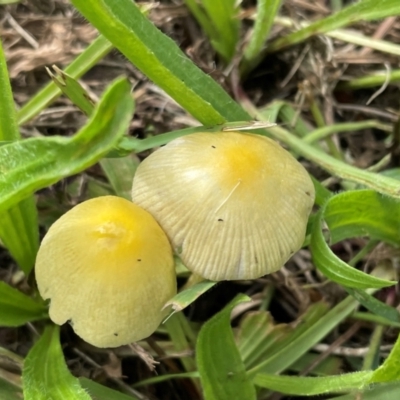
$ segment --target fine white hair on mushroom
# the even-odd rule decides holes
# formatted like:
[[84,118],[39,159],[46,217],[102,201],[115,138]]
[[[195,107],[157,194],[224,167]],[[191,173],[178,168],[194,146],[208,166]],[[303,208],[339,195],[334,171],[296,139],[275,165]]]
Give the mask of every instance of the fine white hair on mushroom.
[[44,299],[50,299],[50,318],[59,325],[69,321],[76,333],[86,341],[98,347],[114,347],[140,340],[152,334],[161,322],[164,315],[163,306],[176,292],[176,280],[171,246],[165,234],[151,215],[146,211],[127,200],[112,196],[105,196],[83,202],[69,211],[53,224],[42,241],[37,257],[35,269],[39,291]]
[[189,269],[205,278],[213,280],[253,279],[278,270],[302,244],[304,240],[307,221],[313,205],[315,196],[313,184],[306,170],[294,157],[275,142],[259,135],[230,132],[215,133],[195,133],[176,139],[153,153],[141,163],[134,178],[132,192],[132,200],[152,214],[167,234],[175,250]]

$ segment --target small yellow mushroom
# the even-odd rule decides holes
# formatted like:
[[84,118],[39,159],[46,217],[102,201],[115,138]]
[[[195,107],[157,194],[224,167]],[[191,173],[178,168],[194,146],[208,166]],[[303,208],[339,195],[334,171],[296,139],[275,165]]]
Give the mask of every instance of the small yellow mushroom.
[[73,208],[53,224],[44,238],[38,253],[35,267],[38,286],[41,296],[45,299],[50,299],[50,317],[55,323],[60,324],[70,321],[75,332],[86,341],[98,347],[114,347],[140,340],[152,334],[160,324],[164,315],[162,311],[163,306],[176,292],[176,279],[171,246],[164,232],[148,212],[127,200],[111,196],[105,196],[86,201]]
[[258,135],[235,132],[195,133],[174,140],[164,147],[156,151],[141,163],[134,178],[132,192],[132,200],[152,214],[167,234],[175,251],[190,270],[207,279],[217,280],[253,279],[277,270],[300,248],[304,240],[307,221],[313,205],[315,194],[313,184],[307,172],[299,162],[274,141]]

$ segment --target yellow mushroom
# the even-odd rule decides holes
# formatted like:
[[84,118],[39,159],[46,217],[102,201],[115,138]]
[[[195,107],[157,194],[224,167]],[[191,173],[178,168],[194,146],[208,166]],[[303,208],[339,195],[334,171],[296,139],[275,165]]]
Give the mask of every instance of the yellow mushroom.
[[42,242],[37,257],[35,269],[39,291],[44,299],[50,299],[50,317],[55,323],[60,324],[70,321],[75,332],[86,341],[98,347],[114,347],[140,340],[153,334],[164,317],[163,306],[176,292],[176,280],[171,246],[165,234],[151,215],[146,211],[127,200],[111,196],[105,196],[86,201],[78,205],[65,214],[52,225]]
[[307,172],[299,162],[274,141],[258,135],[235,132],[195,133],[177,139],[156,151],[141,163],[134,178],[132,192],[132,200],[152,214],[167,234],[175,251],[189,269],[207,279],[218,280],[253,279],[278,270],[303,243],[309,214],[313,206],[315,194],[313,184]]

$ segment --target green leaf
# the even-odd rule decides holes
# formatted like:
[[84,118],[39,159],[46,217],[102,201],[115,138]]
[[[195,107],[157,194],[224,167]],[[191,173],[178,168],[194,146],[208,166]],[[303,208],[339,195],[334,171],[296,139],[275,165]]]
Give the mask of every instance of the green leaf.
[[[269,313],[262,311],[257,312],[249,312],[245,314],[240,323],[239,331],[237,336],[236,343],[242,359],[247,369],[251,368],[259,364],[273,353],[278,346],[282,346],[283,342],[290,334],[290,328],[287,324],[282,324],[275,326]],[[304,326],[304,321],[302,320]]]
[[4,282],[0,282],[0,326],[14,327],[23,325],[28,322],[48,318],[47,307],[42,303],[37,302],[30,297],[24,294],[18,290],[13,288]]
[[361,391],[358,391],[354,393],[338,397],[335,397],[335,400],[396,400],[400,398],[400,382],[394,382],[387,384],[371,385]]
[[[304,324],[302,319],[292,334],[287,336],[276,348],[276,350],[259,364],[252,368],[248,373],[254,377],[257,373],[262,372],[268,374],[276,374],[281,372],[289,367],[304,354],[322,339],[344,319],[357,307],[358,302],[350,296],[348,297],[335,306],[335,307],[321,315],[320,310],[322,306],[318,306],[315,310],[311,310],[315,315],[309,315],[310,322]],[[305,325],[304,329],[302,325]]]
[[1,89],[0,94],[0,103],[2,112],[0,114],[0,140],[16,140],[20,138],[18,127],[16,121],[16,112],[13,98],[9,79],[6,61],[2,45],[0,40],[0,85]]
[[227,94],[211,77],[205,74],[196,66],[192,63],[173,41],[158,30],[140,11],[136,4],[130,0],[71,0],[77,9],[138,68],[180,104],[184,108],[202,123],[209,125],[221,124],[227,121],[245,120],[249,118],[248,114],[236,103]]
[[327,201],[332,195],[332,192],[331,192],[320,183],[317,179],[312,176],[310,176],[313,182],[315,190],[315,204],[316,204],[320,206],[324,205]]
[[133,178],[136,170],[140,162],[136,155],[129,155],[122,158],[107,158],[100,161],[101,166],[116,195],[131,200],[131,195]]
[[242,74],[245,75],[253,69],[260,61],[260,53],[265,44],[265,42],[273,25],[275,16],[278,12],[282,2],[282,0],[257,0],[257,14],[252,34],[250,40],[244,49],[243,58],[240,66]]
[[[36,205],[33,197],[28,197],[4,212],[0,213],[0,237],[2,242],[16,261],[24,273],[28,275],[34,266],[36,254],[39,246],[39,236]],[[0,161],[0,171],[2,169]]]
[[384,196],[372,190],[357,190],[344,192],[331,197],[326,204],[323,217],[330,228],[331,240],[333,244],[347,238],[357,236],[366,236],[386,242],[395,246],[400,245],[400,202],[390,197]]
[[[285,144],[294,152],[304,157],[308,160],[315,163],[333,175],[375,190],[380,193],[400,200],[399,182],[394,179],[375,173],[357,168],[335,158],[298,138],[286,130],[278,126],[267,129],[268,136]],[[262,114],[256,113],[261,122],[265,120]]]
[[130,400],[134,399],[139,400],[139,398],[131,395],[127,395],[107,387],[91,380],[83,377],[79,379],[80,383],[83,388],[96,400]]
[[71,138],[56,137],[44,138],[34,138],[5,145],[0,147],[0,194],[0,211],[3,211],[38,189],[48,186],[67,176],[78,173],[96,162],[115,146],[127,129],[133,113],[133,101],[130,94],[130,84],[125,80],[118,80],[108,89],[90,121],[81,131]]
[[236,346],[230,324],[230,316],[234,307],[242,302],[251,300],[244,295],[239,295],[234,299],[221,311],[204,324],[198,336],[196,351],[196,358],[201,381],[204,393],[205,400],[221,400],[244,399],[249,400],[256,399],[255,387],[247,377],[244,365]]
[[400,323],[397,323],[392,321],[387,318],[382,317],[379,315],[373,313],[365,312],[355,312],[352,314],[352,318],[359,320],[371,322],[375,324],[392,327],[396,328],[400,328]]
[[330,230],[332,244],[344,239],[356,236],[364,236],[368,235],[372,238],[386,241],[392,244],[399,242],[400,212],[400,203],[391,198],[383,196],[371,190],[361,190],[359,191],[350,191],[332,196],[320,211],[313,226],[311,238],[311,250],[314,263],[321,272],[331,280],[344,286],[360,289],[373,288],[380,288],[393,285],[395,282],[371,276],[352,267],[337,257],[328,246],[322,232],[322,222],[324,218]]
[[386,304],[382,302],[370,295],[364,291],[345,287],[346,291],[351,295],[365,307],[372,312],[379,316],[397,324],[400,323],[400,314],[397,309]]
[[24,400],[91,400],[90,396],[81,387],[78,379],[72,376],[68,369],[64,359],[59,339],[59,327],[52,325],[46,327],[44,332],[29,352],[25,360],[22,377],[23,379],[23,384]]
[[235,54],[239,36],[240,22],[238,18],[238,9],[236,0],[225,0],[221,1],[209,0],[201,0],[202,5],[203,5],[208,17],[215,29],[216,35],[210,37],[212,45],[217,51],[224,58],[227,63],[231,61]]
[[[103,159],[99,161],[102,168],[111,185],[114,190],[114,194],[131,200],[131,190],[133,178],[136,169],[139,164],[139,160],[135,159],[133,155],[128,155],[127,157],[115,159]],[[67,97],[84,112],[87,116],[91,116],[95,109],[96,104],[90,97],[86,91],[77,80],[56,67],[52,66],[55,73],[49,70],[48,71],[54,82]]]
[[48,68],[47,67],[47,71],[53,81],[66,96],[88,116],[94,111],[95,103],[87,92],[80,84],[77,80],[60,69],[55,65],[52,67],[53,71]]
[[371,383],[380,383],[387,382],[396,381],[400,380],[400,336],[398,336],[397,340],[388,357],[382,365],[378,369],[374,371],[372,376],[370,380]]
[[319,35],[362,20],[374,20],[396,15],[400,15],[400,5],[398,0],[381,0],[378,2],[375,0],[362,0],[345,8],[335,14],[331,15],[326,18],[321,19],[298,31],[280,38],[271,43],[268,47],[267,52],[274,52],[303,41],[315,35]]
[[218,37],[218,33],[216,27],[212,22],[204,9],[197,0],[184,0],[185,5],[189,8],[190,11],[196,19],[199,24],[204,31],[207,37],[211,40]]
[[[2,242],[24,272],[28,274],[33,267],[36,255],[39,245],[39,238],[37,214],[34,198],[32,197],[26,199],[9,210],[0,214],[0,238]],[[6,61],[0,40],[0,110],[0,141],[12,141],[20,139],[16,118],[16,112],[10,84],[8,74]]]
[[[230,122],[218,125],[208,126],[200,126],[192,128],[187,128],[160,134],[143,139],[142,140],[130,137],[124,137],[112,151],[106,156],[111,158],[116,157],[123,157],[133,152],[138,153],[157,147],[164,145],[177,138],[197,132],[207,132],[236,131],[245,131],[257,134],[265,135],[265,131],[261,130],[258,124],[261,124],[257,121],[237,121],[235,122]],[[262,124],[264,127],[270,125],[270,122]]]
[[133,387],[140,387],[167,381],[173,379],[178,379],[195,378],[199,378],[199,373],[196,371],[192,372],[188,372],[173,374],[165,374],[146,379],[134,384]]
[[[111,51],[112,47],[111,43],[103,36],[100,36],[96,39],[71,63],[66,67],[65,72],[70,76],[76,78],[80,77]],[[22,125],[32,119],[44,109],[53,101],[61,95],[61,91],[54,82],[50,82],[24,105],[17,113],[18,124]]]
[[359,372],[346,374],[336,376],[320,377],[306,377],[280,376],[264,374],[259,374],[255,377],[254,382],[258,386],[286,394],[301,396],[309,396],[330,393],[335,393],[346,392],[362,388],[367,385],[372,373],[371,371],[363,371]]
[[208,281],[204,281],[194,285],[189,288],[182,291],[176,295],[169,301],[165,304],[164,309],[172,305],[173,312],[171,315],[177,312],[181,311],[195,301],[199,297],[215,285],[216,285],[216,282]]
[[290,367],[291,372],[301,373],[303,371],[311,365],[315,365],[310,372],[312,375],[323,376],[337,375],[343,372],[343,367],[344,361],[343,357],[330,355],[321,361],[319,353],[309,352],[306,353],[294,363]]

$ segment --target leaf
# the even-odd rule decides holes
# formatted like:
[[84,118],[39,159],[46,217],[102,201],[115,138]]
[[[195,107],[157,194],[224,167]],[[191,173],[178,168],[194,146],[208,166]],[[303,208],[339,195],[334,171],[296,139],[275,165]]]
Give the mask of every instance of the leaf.
[[0,326],[15,327],[23,325],[28,322],[48,318],[47,307],[42,303],[37,302],[30,297],[15,289],[5,283],[0,281]]
[[208,126],[200,126],[192,128],[187,128],[160,134],[143,139],[142,140],[130,137],[124,137],[118,144],[107,156],[111,158],[116,157],[123,157],[133,152],[138,153],[157,147],[164,145],[177,138],[197,132],[215,132],[213,133],[224,131],[248,131],[255,134],[260,134],[264,135],[265,131],[260,131],[260,125],[264,128],[272,123],[260,123],[257,121],[237,121],[235,122],[230,122],[218,125]]
[[309,321],[304,324],[301,320],[292,334],[287,336],[280,344],[273,349],[272,354],[268,355],[264,360],[250,370],[248,374],[253,377],[260,372],[268,374],[276,374],[281,372],[289,367],[304,354],[308,351],[331,331],[357,307],[358,302],[349,296],[330,310],[321,315],[320,312],[324,303],[316,303],[315,309],[310,309],[312,315],[308,316]]
[[127,130],[133,111],[133,101],[130,95],[130,86],[126,80],[118,80],[108,89],[90,121],[81,131],[71,138],[56,137],[44,138],[33,138],[5,145],[0,147],[0,211],[3,211],[38,189],[43,188],[56,182],[64,177],[80,172],[96,162],[112,148]]
[[254,382],[258,386],[282,393],[287,394],[301,396],[309,396],[330,393],[334,393],[347,392],[353,390],[359,389],[367,385],[372,373],[371,371],[361,371],[363,372],[358,372],[334,376],[322,377],[304,377],[282,376],[263,374],[259,374],[255,377]]
[[68,369],[64,359],[59,339],[59,326],[50,325],[45,328],[45,331],[29,352],[25,360],[22,377],[23,381],[24,400],[91,400],[90,396],[81,387],[78,379],[72,376]]
[[[298,138],[280,126],[276,126],[268,129],[268,136],[285,144],[296,154],[303,156],[308,160],[315,163],[333,175],[375,190],[378,192],[396,199],[400,199],[400,195],[399,182],[394,179],[375,173],[357,168],[335,158],[313,146]],[[262,121],[264,120],[262,113],[257,113],[257,117]]]
[[116,195],[131,200],[131,195],[133,178],[136,170],[140,162],[137,156],[131,154],[125,157],[121,158],[105,158],[100,161],[101,168],[102,168]]
[[387,384],[371,385],[361,391],[339,397],[335,397],[335,400],[396,400],[400,398],[400,382],[394,382]]
[[[16,261],[24,273],[28,275],[33,268],[37,251],[39,246],[39,235],[36,204],[33,197],[28,197],[7,210],[0,213],[0,237],[2,242]],[[0,162],[0,171],[1,169],[1,160]]]
[[[99,161],[102,168],[114,191],[113,194],[129,199],[131,199],[131,190],[133,178],[136,169],[139,164],[139,160],[135,159],[133,155],[129,154],[125,157],[116,159],[103,159]],[[48,69],[48,71],[54,82],[67,97],[84,112],[87,116],[91,116],[95,109],[96,103],[90,97],[86,91],[77,80],[56,67],[53,66],[54,73]]]
[[324,213],[324,218],[330,228],[331,242],[335,243],[347,238],[357,236],[369,236],[375,239],[381,240],[396,246],[400,244],[400,203],[396,200],[390,197],[384,196],[372,190],[358,190],[344,192],[330,198],[326,205]]
[[203,124],[214,125],[229,121],[244,120],[249,119],[248,114],[209,76],[204,73],[192,63],[173,41],[158,30],[140,11],[136,4],[130,0],[72,0],[72,2],[85,18],[90,22],[108,39],[137,67],[184,108]]
[[176,295],[170,300],[165,304],[164,309],[172,305],[173,312],[171,315],[177,312],[181,311],[195,301],[199,297],[207,291],[217,283],[215,282],[208,281],[204,281],[194,285],[189,288],[182,291]]
[[343,357],[330,355],[323,360],[319,360],[320,354],[311,351],[306,353],[294,363],[290,367],[291,372],[301,373],[303,371],[311,365],[315,365],[310,372],[312,375],[323,376],[337,375],[343,372],[343,367],[344,361]]
[[320,211],[313,226],[310,244],[313,260],[317,268],[329,279],[344,286],[360,289],[373,288],[380,288],[393,285],[395,282],[371,276],[350,266],[335,255],[325,241],[322,231],[322,220],[324,218],[330,230],[332,244],[350,237],[368,235],[372,238],[386,241],[390,243],[395,243],[399,241],[398,233],[400,224],[400,205],[396,200],[381,195],[371,190],[361,190],[359,191],[349,191],[331,197]]
[[389,355],[382,365],[378,369],[374,371],[372,376],[370,380],[371,383],[378,383],[389,382],[399,380],[400,374],[400,336],[398,336],[397,340]]
[[[241,357],[247,369],[251,368],[260,363],[271,355],[276,348],[281,345],[283,340],[287,337],[290,332],[290,327],[285,324],[275,325],[270,314],[264,311],[255,311],[253,312],[247,312],[241,320],[236,341]],[[326,312],[326,308],[322,311]]]
[[235,54],[237,45],[239,38],[240,22],[238,18],[238,9],[236,0],[225,0],[221,1],[209,0],[201,0],[201,3],[204,7],[208,19],[214,27],[216,34],[210,37],[212,45],[217,51],[224,58],[227,63],[231,61]]
[[392,322],[396,323],[400,323],[400,315],[396,308],[390,306],[382,302],[370,295],[364,291],[345,287],[345,290],[357,300],[361,304],[369,310],[375,314]]
[[[65,72],[76,79],[80,77],[111,51],[112,45],[104,36],[100,35],[71,63],[65,68]],[[61,90],[52,81],[48,84],[29,100],[17,113],[18,124],[22,125],[32,119],[62,94]]]
[[268,47],[267,52],[274,52],[284,48],[301,42],[315,35],[319,35],[362,20],[366,21],[379,19],[400,14],[400,5],[398,0],[381,0],[378,2],[375,0],[362,0],[347,7],[336,13],[325,18],[321,19],[298,31],[280,38],[272,42]]
[[[9,210],[0,214],[0,239],[21,268],[28,275],[33,266],[39,245],[38,218],[34,198],[32,197],[24,200]],[[0,106],[1,110],[0,115],[0,141],[12,141],[20,139],[16,118],[16,112],[9,79],[6,62],[2,46],[0,40]]]
[[53,65],[53,71],[48,68],[47,67],[47,71],[53,81],[66,96],[88,116],[94,111],[95,103],[87,92],[80,84],[77,80],[69,75],[65,72],[58,68],[57,66]]
[[143,380],[134,384],[133,387],[140,387],[158,383],[170,380],[171,379],[178,379],[195,378],[199,378],[199,373],[196,371],[192,372],[188,372],[173,374],[165,374],[146,379]]
[[96,400],[130,400],[135,399],[139,400],[139,397],[137,397],[119,392],[113,389],[107,387],[87,378],[82,377],[78,379],[82,387]]
[[265,42],[274,23],[274,19],[278,12],[282,2],[282,0],[257,0],[257,11],[256,18],[252,34],[250,40],[244,48],[243,58],[240,64],[242,75],[247,75],[260,61],[260,54],[265,44]]
[[244,365],[241,359],[235,343],[230,323],[230,316],[234,307],[242,302],[251,300],[244,295],[239,295],[234,299],[221,311],[204,324],[198,335],[196,350],[196,358],[201,381],[204,393],[205,400],[221,400],[244,399],[249,400],[256,399],[255,388],[247,376]]

